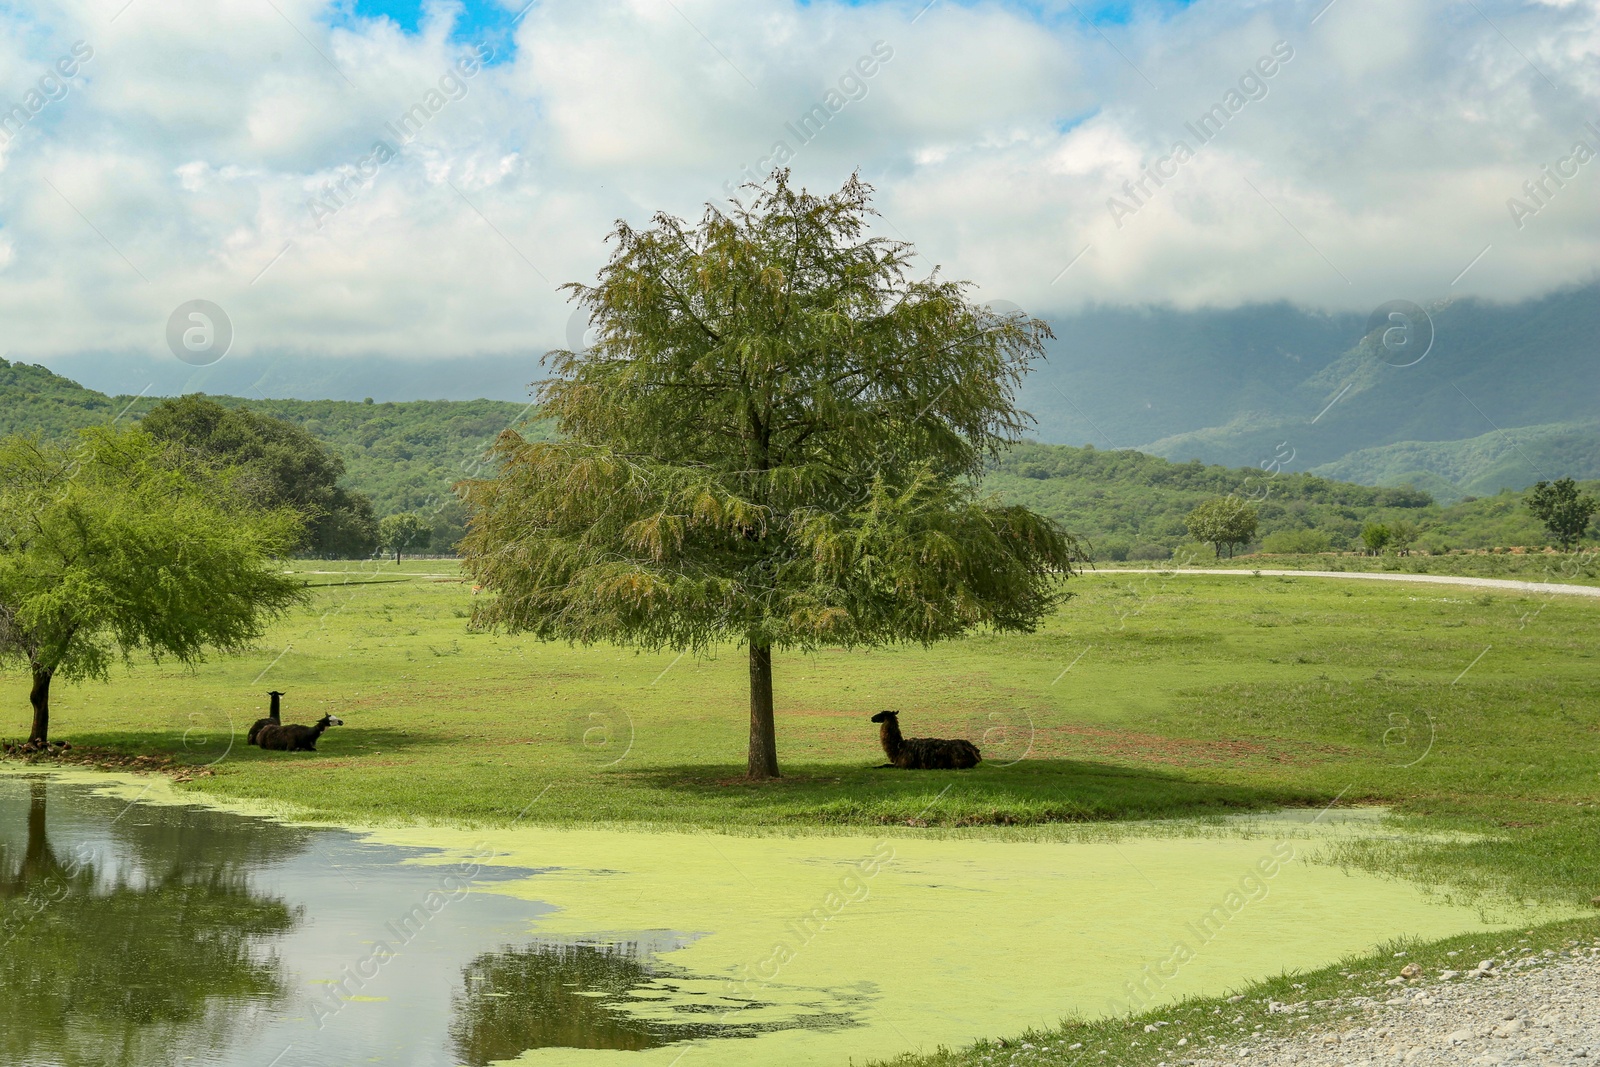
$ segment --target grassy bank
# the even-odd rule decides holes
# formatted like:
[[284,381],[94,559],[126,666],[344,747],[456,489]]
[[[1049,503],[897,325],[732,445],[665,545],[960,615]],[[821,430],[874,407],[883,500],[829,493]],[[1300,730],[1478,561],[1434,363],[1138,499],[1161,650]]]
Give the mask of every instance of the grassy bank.
[[[1037,635],[976,637],[932,648],[780,655],[776,668],[783,780],[759,785],[742,780],[747,670],[736,648],[705,658],[604,647],[585,649],[465,630],[473,594],[440,560],[303,569],[316,588],[311,610],[284,621],[253,655],[217,659],[190,674],[169,665],[116,670],[111,683],[57,686],[55,730],[87,757],[147,757],[209,768],[185,787],[223,797],[289,804],[327,821],[510,821],[541,793],[527,818],[552,825],[597,822],[769,832],[920,825],[1009,834],[1059,823],[1217,814],[1332,801],[1386,803],[1425,826],[1490,833],[1480,842],[1352,846],[1347,860],[1454,885],[1577,903],[1600,891],[1600,785],[1593,766],[1600,688],[1594,669],[1600,610],[1576,599],[1317,579],[1094,574],[1073,582],[1080,594]],[[897,706],[911,734],[973,737],[987,756],[977,771],[915,774],[873,769],[882,759],[868,715]],[[286,719],[310,723],[328,709],[346,718],[312,755],[265,753],[241,744],[270,687],[285,690]],[[26,726],[26,679],[5,674],[15,734]]]
[[[746,664],[738,648],[702,658],[605,647],[588,650],[466,630],[473,594],[447,560],[391,564],[300,564],[314,599],[246,656],[219,658],[189,673],[168,665],[116,669],[109,684],[57,685],[54,730],[87,762],[168,769],[188,780],[181,788],[221,798],[283,804],[330,822],[433,820],[712,828],[742,833],[877,832],[1008,837],[1060,835],[1062,824],[1231,813],[1290,805],[1386,803],[1409,829],[1446,832],[1344,842],[1338,859],[1367,869],[1408,875],[1458,897],[1481,892],[1573,907],[1600,892],[1600,788],[1596,765],[1600,606],[1581,598],[1330,579],[1100,573],[1072,581],[1078,595],[1037,635],[976,637],[938,647],[780,655],[776,670],[783,780],[757,785],[743,780]],[[1144,1020],[1080,1023],[1026,1038],[1034,1061],[1072,1063],[1087,1048],[1103,1063],[1172,1062],[1176,1035],[1195,1045],[1239,1035],[1235,1014],[1271,1030],[1320,1018],[1206,1000],[1156,1013],[1173,1025],[1147,1034]],[[987,758],[974,772],[884,772],[870,713],[897,706],[910,733],[974,738]],[[285,690],[286,720],[308,722],[331,710],[348,720],[324,736],[317,754],[263,753],[241,742],[271,688]],[[1380,955],[1312,975],[1285,976],[1251,990],[1249,998],[1314,1001],[1388,978],[1394,959]],[[1594,932],[1591,925],[1476,939],[1470,952],[1490,956]],[[993,1063],[1019,1045],[1013,1040],[898,1062],[903,1066]],[[10,670],[3,683],[12,737],[27,726],[26,677]],[[1449,945],[1409,948],[1419,954],[1466,950]]]

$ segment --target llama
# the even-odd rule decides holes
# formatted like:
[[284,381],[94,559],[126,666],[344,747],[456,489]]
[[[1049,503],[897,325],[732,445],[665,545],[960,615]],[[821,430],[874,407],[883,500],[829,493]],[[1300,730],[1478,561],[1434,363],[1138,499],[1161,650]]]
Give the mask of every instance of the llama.
[[247,735],[247,744],[252,745],[257,744],[259,734],[264,727],[281,725],[281,718],[280,699],[283,693],[279,691],[271,691],[267,694],[270,698],[271,703],[268,717],[257,720],[250,728]]
[[890,762],[879,767],[897,767],[903,769],[970,769],[981,761],[980,752],[975,745],[965,739],[904,738],[900,733],[897,711],[885,710],[873,716],[871,721],[880,724],[880,742]]
[[318,721],[315,726],[292,724],[287,726],[270,724],[263,727],[257,737],[256,744],[264,750],[289,751],[316,751],[316,741],[328,727],[343,725],[343,720],[329,714]]

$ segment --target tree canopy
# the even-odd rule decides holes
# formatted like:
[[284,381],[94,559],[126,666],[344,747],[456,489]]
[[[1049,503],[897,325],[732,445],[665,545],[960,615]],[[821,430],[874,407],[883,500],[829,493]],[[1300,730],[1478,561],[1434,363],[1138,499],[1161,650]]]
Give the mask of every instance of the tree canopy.
[[1213,544],[1217,555],[1221,556],[1226,546],[1230,558],[1236,546],[1247,544],[1255,537],[1258,521],[1258,513],[1254,507],[1235,496],[1229,495],[1208,500],[1195,507],[1185,519],[1188,531],[1196,540]]
[[1527,494],[1526,502],[1531,512],[1544,523],[1549,534],[1563,549],[1570,548],[1581,540],[1594,514],[1600,510],[1600,501],[1590,494],[1580,490],[1573,478],[1565,477],[1552,482],[1540,480]]
[[1360,535],[1369,555],[1381,555],[1390,544],[1393,538],[1393,534],[1389,525],[1381,523],[1369,523],[1363,527]]
[[301,531],[300,515],[290,508],[262,509],[244,489],[238,472],[198,466],[142,430],[82,430],[77,446],[68,449],[17,436],[0,439],[0,657],[20,659],[31,668],[33,717],[30,741],[48,738],[50,685],[53,678],[104,678],[112,660],[142,650],[157,658],[169,655],[186,664],[201,659],[208,645],[238,651],[261,634],[264,620],[304,597],[302,582],[284,574],[274,560],[289,551]]
[[344,461],[304,429],[282,419],[262,415],[246,407],[227,407],[197,393],[157,403],[140,421],[141,427],[157,439],[173,442],[209,464],[239,468],[239,486],[265,508],[292,507],[303,515],[306,529],[296,548],[320,556],[359,558],[371,555],[377,544],[377,524],[369,497],[338,485],[345,472]]
[[432,526],[420,516],[408,512],[384,517],[379,524],[378,542],[383,548],[393,551],[397,565],[404,550],[427,547],[432,535]]
[[911,245],[867,235],[870,188],[854,177],[828,197],[795,189],[781,170],[745,204],[708,208],[698,226],[661,213],[646,230],[619,221],[597,286],[566,286],[589,314],[599,338],[589,350],[552,352],[554,376],[539,384],[540,413],[555,419],[559,440],[540,444],[508,431],[495,445],[499,476],[462,484],[474,513],[462,549],[472,575],[495,594],[479,607],[474,622],[556,638],[699,650],[729,638],[748,646],[751,682],[750,775],[778,774],[772,694],[772,649],[939,641],[980,625],[1027,631],[1055,609],[1080,553],[1077,542],[1050,519],[979,495],[983,463],[1016,439],[1030,420],[1013,403],[1015,386],[1050,334],[1045,322],[974,305],[958,281],[910,276]]

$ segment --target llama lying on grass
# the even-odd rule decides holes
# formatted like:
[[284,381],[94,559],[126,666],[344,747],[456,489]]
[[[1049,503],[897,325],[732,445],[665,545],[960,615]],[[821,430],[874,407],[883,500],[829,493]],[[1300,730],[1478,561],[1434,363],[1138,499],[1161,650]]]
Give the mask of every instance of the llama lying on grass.
[[269,725],[276,726],[281,724],[281,718],[280,699],[283,693],[279,691],[270,691],[268,695],[271,702],[268,717],[257,720],[250,728],[247,735],[247,744],[252,745],[257,744],[259,735],[262,729]]
[[287,726],[272,724],[263,726],[257,735],[256,744],[264,750],[289,751],[316,751],[316,741],[328,727],[342,725],[344,721],[329,714],[320,719],[314,726],[292,724]]
[[982,758],[975,744],[963,739],[905,738],[900,733],[897,711],[885,710],[874,715],[870,721],[880,724],[880,742],[890,762],[879,766],[906,769],[968,769],[977,765]]

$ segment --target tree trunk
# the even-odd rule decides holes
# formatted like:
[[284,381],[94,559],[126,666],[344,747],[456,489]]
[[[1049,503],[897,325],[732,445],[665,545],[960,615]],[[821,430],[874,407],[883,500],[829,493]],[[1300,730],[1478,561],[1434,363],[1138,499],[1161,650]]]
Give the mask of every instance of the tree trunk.
[[779,777],[776,747],[770,645],[761,645],[752,641],[749,648],[750,700],[751,714],[747,774],[751,779],[765,779]]
[[29,740],[42,744],[48,740],[49,714],[49,690],[53,672],[36,664],[32,671],[32,686],[30,694],[30,701],[33,711],[33,720]]
[[395,564],[399,565],[401,558],[401,550],[397,547],[395,551]]

